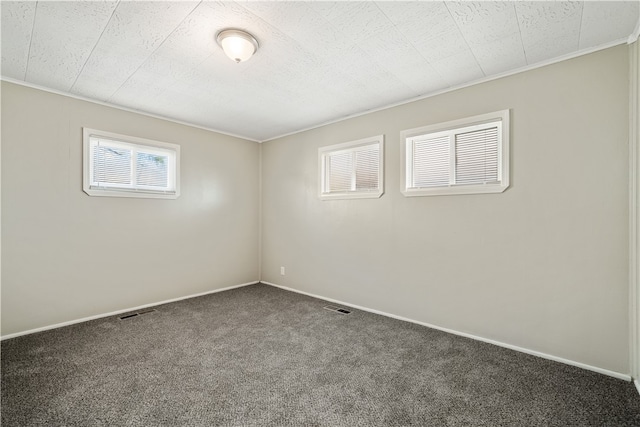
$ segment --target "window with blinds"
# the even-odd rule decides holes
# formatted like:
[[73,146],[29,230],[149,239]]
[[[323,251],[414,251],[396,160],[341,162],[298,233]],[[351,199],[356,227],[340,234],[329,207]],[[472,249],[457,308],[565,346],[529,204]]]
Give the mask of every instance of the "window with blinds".
[[91,196],[141,197],[162,198],[177,198],[179,194],[179,145],[172,144],[121,135],[84,128],[84,191]]
[[404,176],[402,192],[406,196],[419,196],[453,194],[493,193],[502,192],[508,187],[509,167],[509,110],[502,111],[402,132],[401,137]]
[[383,192],[383,135],[320,148],[319,155],[320,184],[319,195],[321,199],[372,198],[380,197]]

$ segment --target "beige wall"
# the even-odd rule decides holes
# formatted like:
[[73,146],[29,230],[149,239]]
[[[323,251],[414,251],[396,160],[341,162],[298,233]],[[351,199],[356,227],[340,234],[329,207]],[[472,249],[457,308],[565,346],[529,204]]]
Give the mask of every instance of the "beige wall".
[[631,150],[630,154],[632,167],[631,186],[632,193],[631,198],[631,212],[635,215],[631,219],[630,242],[632,262],[630,271],[631,275],[630,309],[632,310],[630,318],[631,328],[630,341],[631,347],[631,374],[636,380],[636,384],[640,392],[640,382],[638,382],[640,375],[640,275],[638,269],[640,262],[639,256],[640,228],[640,208],[638,204],[640,197],[640,177],[638,173],[638,168],[640,164],[640,152],[639,148],[640,136],[640,42],[636,41],[629,46],[630,60],[630,144]]
[[[258,181],[259,145],[253,142],[3,82],[2,93],[2,335],[14,333],[99,314],[258,280]],[[82,191],[82,129],[86,127],[179,144],[181,148],[181,196],[175,200],[90,197]]]
[[[628,47],[620,46],[578,58],[264,143],[262,147],[262,280],[324,296],[621,373],[629,373],[628,334]],[[404,198],[400,192],[399,131],[503,109],[511,109],[511,188],[500,194]],[[317,148],[380,134],[385,134],[385,194],[379,199],[320,201],[317,196]],[[286,266],[286,276],[279,275],[280,266]]]

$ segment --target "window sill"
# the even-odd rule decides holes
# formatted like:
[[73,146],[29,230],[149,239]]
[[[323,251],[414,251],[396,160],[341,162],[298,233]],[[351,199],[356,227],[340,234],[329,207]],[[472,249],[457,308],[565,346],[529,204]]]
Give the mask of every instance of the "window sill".
[[356,199],[369,199],[380,198],[384,192],[380,190],[377,191],[365,192],[334,193],[319,194],[319,198],[322,200],[333,200]]
[[508,188],[508,184],[493,184],[489,185],[470,185],[445,187],[423,188],[401,188],[401,191],[405,197],[435,196],[450,195],[480,194],[495,193],[502,193]]
[[91,196],[116,197],[133,198],[144,198],[167,199],[176,199],[180,196],[178,192],[172,193],[150,192],[146,192],[142,190],[122,190],[124,191],[102,189],[88,188],[84,188],[83,191],[87,194]]

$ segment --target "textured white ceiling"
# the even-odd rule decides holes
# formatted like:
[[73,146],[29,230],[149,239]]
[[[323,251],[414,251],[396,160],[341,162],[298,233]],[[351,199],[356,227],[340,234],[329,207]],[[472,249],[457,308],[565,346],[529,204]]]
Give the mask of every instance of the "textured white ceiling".
[[[638,26],[639,1],[473,2],[226,2],[203,1],[155,2],[114,1],[68,2],[1,2],[1,45],[3,77],[149,113],[260,141],[508,72],[562,57],[625,41]],[[260,41],[260,49],[252,59],[239,65],[228,59],[214,41],[216,32],[229,26],[249,31]]]

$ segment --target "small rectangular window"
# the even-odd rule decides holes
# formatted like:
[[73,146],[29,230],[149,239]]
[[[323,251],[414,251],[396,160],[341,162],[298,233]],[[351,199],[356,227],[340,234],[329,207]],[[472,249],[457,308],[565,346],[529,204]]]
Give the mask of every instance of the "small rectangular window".
[[402,169],[403,177],[401,190],[405,196],[421,196],[455,194],[495,193],[504,191],[509,186],[509,109],[479,116],[403,131],[401,135]]
[[86,193],[92,196],[131,197],[150,198],[167,198],[174,199],[179,196],[179,160],[180,146],[172,144],[84,128],[83,133],[84,164],[83,173],[83,188]]
[[375,198],[380,197],[383,193],[383,154],[384,136],[380,135],[355,141],[323,147],[319,149],[320,190],[319,195],[321,199]]

